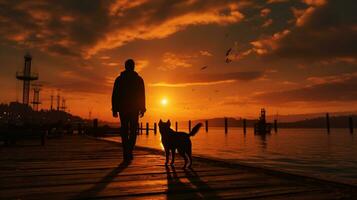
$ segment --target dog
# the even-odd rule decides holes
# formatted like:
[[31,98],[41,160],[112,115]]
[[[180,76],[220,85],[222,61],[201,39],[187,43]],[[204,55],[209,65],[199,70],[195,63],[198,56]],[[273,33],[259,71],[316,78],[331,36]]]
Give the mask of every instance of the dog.
[[184,159],[185,163],[183,168],[185,169],[186,167],[191,168],[192,164],[192,144],[190,138],[191,137],[197,134],[199,130],[202,126],[202,123],[198,123],[198,124],[194,126],[190,133],[180,132],[175,131],[170,128],[171,124],[170,120],[169,119],[166,123],[161,120],[160,120],[159,124],[159,128],[161,136],[161,140],[165,151],[166,159],[165,165],[168,166],[169,156],[171,152],[171,161],[170,165],[172,166],[174,165],[176,148],[177,149],[179,153]]

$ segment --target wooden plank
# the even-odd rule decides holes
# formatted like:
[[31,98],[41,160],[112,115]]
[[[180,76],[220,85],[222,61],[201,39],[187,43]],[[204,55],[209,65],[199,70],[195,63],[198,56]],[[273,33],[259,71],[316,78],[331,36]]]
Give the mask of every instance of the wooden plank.
[[[120,165],[122,157],[121,150],[121,145],[77,136],[66,136],[61,138],[49,140],[46,147],[30,146],[13,147],[0,149],[0,199],[64,199],[83,198],[144,199],[172,199],[215,198],[226,199],[236,198],[287,199],[312,199],[319,196],[323,199],[355,198],[356,192],[349,187],[344,187],[299,178],[280,176],[276,174],[245,167],[221,165],[199,159],[194,162],[194,171],[183,170],[179,167],[173,168],[167,168],[163,165],[165,158],[161,153],[157,153],[143,149],[136,149],[135,154],[135,160],[128,166]],[[179,157],[175,166],[183,166],[183,161]]]

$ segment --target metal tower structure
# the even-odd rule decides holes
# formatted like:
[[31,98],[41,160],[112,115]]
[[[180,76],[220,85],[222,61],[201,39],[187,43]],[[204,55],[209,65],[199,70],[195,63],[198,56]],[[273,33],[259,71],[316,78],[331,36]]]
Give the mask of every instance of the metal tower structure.
[[36,111],[40,110],[39,109],[39,104],[41,104],[40,99],[40,93],[42,85],[37,83],[33,84],[32,83],[33,93],[34,91],[33,96],[33,101],[31,102],[33,105],[33,109]]
[[31,81],[38,80],[38,74],[32,73],[31,72],[31,65],[32,57],[28,52],[24,57],[25,62],[23,71],[18,71],[16,74],[16,78],[19,80],[23,81],[23,104],[24,104],[28,105],[29,103],[30,83]]
[[62,102],[61,109],[64,113],[67,107],[66,106],[66,99],[62,97]]

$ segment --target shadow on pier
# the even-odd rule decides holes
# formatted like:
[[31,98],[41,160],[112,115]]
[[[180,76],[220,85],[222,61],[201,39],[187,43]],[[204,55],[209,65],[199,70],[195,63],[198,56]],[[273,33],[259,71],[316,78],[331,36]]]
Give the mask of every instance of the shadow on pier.
[[216,193],[214,189],[209,186],[205,181],[201,180],[200,176],[192,169],[188,169],[184,170],[184,174],[180,177],[176,171],[175,167],[173,166],[170,167],[166,166],[167,180],[167,189],[168,187],[167,196],[168,200],[174,199],[178,199],[178,194],[183,194],[184,198],[191,199],[217,199],[220,197]]

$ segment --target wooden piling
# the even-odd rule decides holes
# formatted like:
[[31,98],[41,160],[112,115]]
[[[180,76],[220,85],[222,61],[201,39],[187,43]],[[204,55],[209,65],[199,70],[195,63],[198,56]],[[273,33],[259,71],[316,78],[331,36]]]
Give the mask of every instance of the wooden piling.
[[207,133],[208,131],[208,120],[205,120],[205,129]]
[[97,134],[98,130],[98,119],[96,118],[94,119],[93,120],[93,135],[96,137],[98,133]]
[[274,130],[276,134],[278,132],[278,128],[277,121],[275,118],[274,123]]
[[225,116],[224,121],[225,134],[226,133],[228,133],[228,120]]
[[147,121],[146,126],[146,135],[149,135],[149,123]]
[[188,125],[189,132],[191,132],[191,120],[189,120]]
[[246,119],[243,119],[243,133],[246,134]]
[[41,137],[41,145],[44,146],[45,146],[46,136],[46,132],[42,132]]
[[326,123],[327,133],[330,133],[330,122],[329,113],[326,113]]
[[82,134],[82,127],[81,123],[78,123],[77,128],[77,134],[80,135]]
[[353,118],[351,115],[349,118],[349,125],[350,133],[353,134],[354,130],[353,122]]
[[175,130],[177,133],[178,129],[178,122],[176,120],[175,125]]
[[98,119],[96,118],[94,119],[93,120],[93,128],[98,128]]
[[143,123],[141,121],[140,126],[140,134],[144,133],[143,132]]
[[157,123],[154,123],[154,134],[157,134]]
[[136,135],[140,135],[140,126],[138,121],[137,126]]

